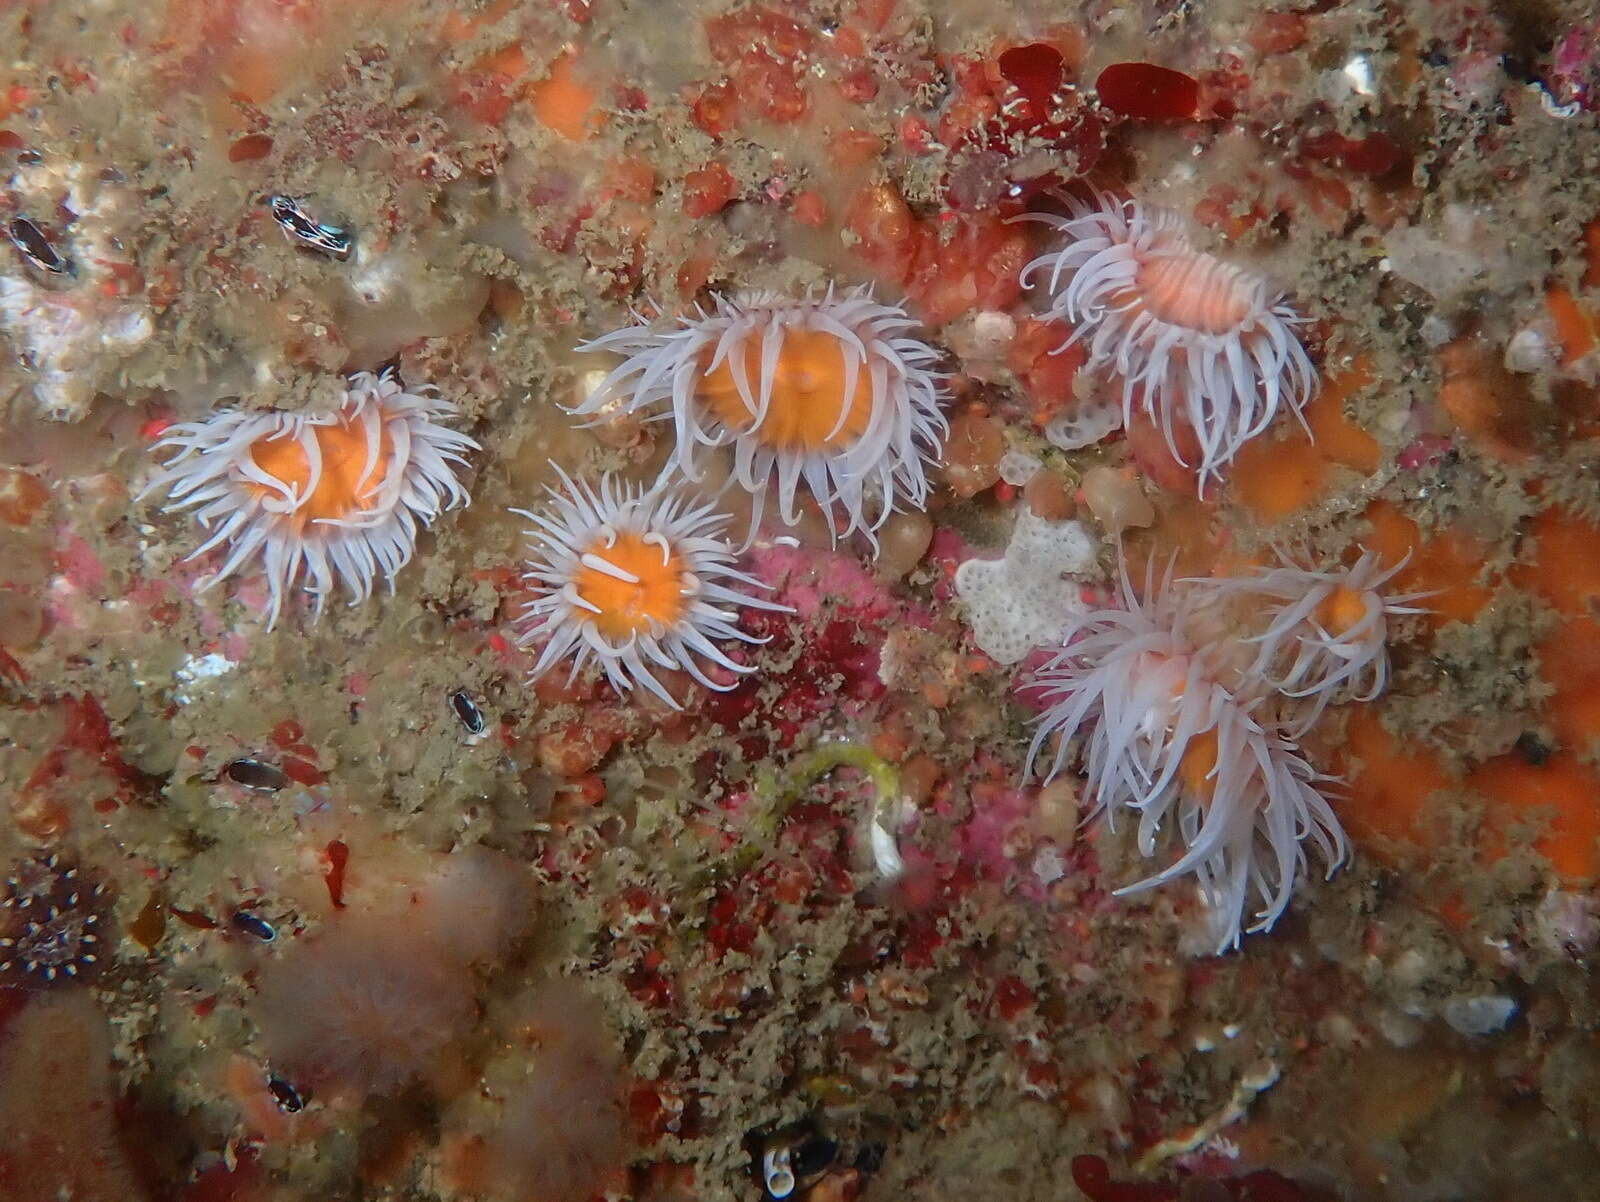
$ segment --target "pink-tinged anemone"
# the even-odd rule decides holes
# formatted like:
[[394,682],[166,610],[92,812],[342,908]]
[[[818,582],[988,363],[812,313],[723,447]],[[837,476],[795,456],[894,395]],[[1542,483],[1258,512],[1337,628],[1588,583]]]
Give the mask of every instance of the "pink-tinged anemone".
[[1385,596],[1384,587],[1405,565],[1405,559],[1385,569],[1378,554],[1365,550],[1353,565],[1325,570],[1302,568],[1280,552],[1281,566],[1260,569],[1251,576],[1190,582],[1222,601],[1265,602],[1269,623],[1263,632],[1245,641],[1256,646],[1256,657],[1248,672],[1285,696],[1283,720],[1291,737],[1299,737],[1315,723],[1331,702],[1372,701],[1387,688],[1389,677],[1388,635],[1390,618],[1427,612],[1413,603],[1431,595],[1427,592]]
[[[1123,419],[1130,426],[1136,395],[1162,431],[1174,458],[1198,469],[1200,490],[1221,472],[1245,442],[1263,432],[1283,406],[1299,416],[1316,388],[1316,372],[1294,329],[1304,321],[1266,278],[1194,248],[1178,213],[1098,193],[1091,203],[1072,198],[1069,216],[1040,215],[1035,218],[1065,235],[1065,245],[1026,264],[1021,277],[1028,289],[1046,273],[1051,315],[1077,327],[1068,344],[1087,339],[1090,369],[1110,368],[1123,379]],[[1186,463],[1175,430],[1180,423],[1191,427],[1199,444],[1199,464]]]
[[646,321],[581,344],[580,350],[618,353],[625,358],[572,412],[596,419],[626,412],[672,422],[675,436],[674,467],[689,481],[705,477],[710,451],[732,448],[732,479],[754,497],[753,523],[759,523],[769,490],[775,489],[780,517],[791,526],[800,520],[796,496],[803,485],[827,516],[836,538],[861,530],[871,536],[897,508],[923,508],[929,491],[928,470],[938,462],[947,423],[942,411],[944,377],[932,371],[939,353],[910,335],[917,323],[900,308],[876,302],[869,289],[829,290],[797,299],[766,291],[714,299],[713,307],[681,318],[676,327]]
[[[735,567],[737,552],[722,535],[730,519],[664,477],[645,490],[604,475],[597,488],[572,480],[559,470],[561,489],[549,489],[549,503],[539,512],[513,511],[529,519],[532,555],[525,578],[535,593],[522,612],[521,643],[543,645],[532,674],[537,678],[564,660],[570,662],[569,680],[593,660],[620,694],[640,686],[673,708],[682,708],[656,674],[659,670],[682,671],[710,690],[727,690],[753,668],[733,662],[716,644],[723,640],[757,644],[766,641],[739,629],[737,606],[786,612],[788,608],[756,595],[766,586]],[[726,681],[712,678],[703,665],[728,674]]]
[[[1137,814],[1137,845],[1142,856],[1156,856],[1160,840],[1177,838],[1183,853],[1162,871],[1116,891],[1119,896],[1149,889],[1192,873],[1209,911],[1219,954],[1238,944],[1241,933],[1269,930],[1287,907],[1296,882],[1308,866],[1304,845],[1313,842],[1331,874],[1347,859],[1346,839],[1325,794],[1334,779],[1317,773],[1287,740],[1255,719],[1264,690],[1225,687],[1217,677],[1233,671],[1215,644],[1198,641],[1190,632],[1204,626],[1205,594],[1184,582],[1146,572],[1142,599],[1122,566],[1117,606],[1093,610],[1072,619],[1059,652],[1033,673],[1030,690],[1043,706],[1029,754],[1029,770],[1044,759],[1047,780],[1076,760],[1083,766],[1092,816],[1104,812],[1111,827],[1124,812]],[[1247,926],[1245,911],[1252,891],[1260,903]]]

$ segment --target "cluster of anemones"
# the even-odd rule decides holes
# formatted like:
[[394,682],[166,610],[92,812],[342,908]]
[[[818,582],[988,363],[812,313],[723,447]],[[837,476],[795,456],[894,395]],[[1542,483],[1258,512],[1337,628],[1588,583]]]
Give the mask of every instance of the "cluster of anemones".
[[[1416,612],[1416,595],[1386,596],[1383,590],[1400,565],[1386,569],[1367,552],[1353,566],[1314,570],[1288,562],[1236,578],[1177,579],[1148,570],[1138,590],[1123,567],[1116,604],[1074,618],[1056,655],[1032,674],[1032,692],[1043,708],[1028,760],[1051,778],[1072,763],[1081,764],[1092,806],[1113,825],[1120,816],[1136,815],[1138,852],[1152,858],[1174,839],[1183,849],[1167,867],[1117,892],[1132,894],[1194,873],[1221,953],[1237,944],[1242,931],[1268,930],[1283,913],[1306,862],[1305,842],[1314,843],[1331,876],[1347,856],[1343,833],[1329,801],[1334,780],[1315,771],[1295,744],[1329,703],[1376,698],[1388,679],[1388,620]],[[1259,904],[1247,924],[1246,909],[1253,892]]]
[[[752,494],[751,538],[772,495],[784,524],[800,521],[797,493],[804,487],[838,538],[860,531],[870,540],[895,509],[924,505],[946,427],[935,350],[910,335],[914,321],[861,288],[793,299],[766,292],[716,300],[675,324],[646,321],[582,345],[581,350],[620,353],[625,358],[574,411],[579,416],[626,414],[671,422],[678,439],[668,472],[649,489],[631,488],[608,476],[595,487],[562,476],[546,510],[532,514],[534,552],[522,640],[540,646],[536,675],[567,659],[575,672],[594,660],[619,691],[641,686],[671,706],[679,704],[657,672],[681,670],[708,688],[725,688],[744,669],[716,647],[717,640],[753,641],[738,631],[735,606],[772,607],[754,595],[759,583],[732,568],[738,551],[725,535],[730,521],[690,491],[705,478],[708,455],[723,447],[731,456],[731,480]],[[193,556],[227,543],[228,555],[207,586],[260,560],[270,588],[268,627],[275,623],[292,583],[304,576],[318,613],[341,580],[355,603],[367,599],[379,576],[390,583],[414,552],[418,528],[468,497],[455,475],[477,443],[445,425],[455,410],[428,390],[410,393],[388,373],[352,377],[341,409],[321,417],[230,410],[170,428],[156,449],[175,451],[146,491],[166,490],[170,508],[192,508],[211,535]]]
[[[733,606],[756,605],[754,580],[734,570],[726,519],[692,496],[715,453],[727,454],[730,480],[753,498],[748,543],[773,498],[782,524],[795,525],[806,493],[837,538],[861,532],[869,541],[896,508],[924,506],[946,428],[935,350],[913,336],[913,319],[861,288],[796,299],[766,292],[724,297],[674,322],[646,320],[580,345],[583,351],[621,354],[622,360],[572,412],[597,421],[625,415],[670,423],[676,437],[667,475],[643,492],[604,478],[597,488],[568,480],[534,521],[535,551],[522,640],[541,645],[536,672],[568,659],[576,671],[592,659],[622,691],[640,686],[670,704],[679,705],[656,671],[682,670],[707,687],[723,687],[743,669],[714,645],[740,638]],[[319,417],[229,410],[170,429],[157,448],[176,451],[149,487],[167,491],[170,507],[192,509],[211,536],[194,554],[227,544],[228,556],[207,583],[216,583],[259,559],[268,581],[270,628],[295,581],[304,578],[318,613],[341,581],[355,604],[368,598],[379,577],[389,583],[414,554],[418,529],[468,497],[456,475],[477,443],[448,426],[454,409],[425,388],[412,393],[387,373],[352,377],[339,410]],[[1023,283],[1048,270],[1053,314],[1070,320],[1090,345],[1089,363],[1121,374],[1125,421],[1137,396],[1155,417],[1177,456],[1178,427],[1188,426],[1199,442],[1201,486],[1285,404],[1298,413],[1315,382],[1311,363],[1291,331],[1299,320],[1265,281],[1192,248],[1174,214],[1100,196],[1047,221],[1068,237],[1064,247],[1027,265]],[[1309,661],[1283,665],[1285,694],[1294,693],[1313,671]]]
[[[738,552],[724,536],[731,519],[688,491],[705,480],[708,456],[725,447],[732,459],[730,480],[751,494],[750,541],[773,493],[783,524],[799,522],[797,494],[803,485],[838,538],[859,531],[870,539],[894,509],[924,505],[945,426],[933,349],[908,335],[915,324],[902,310],[876,302],[868,290],[796,299],[769,293],[723,298],[672,325],[646,321],[583,344],[579,349],[625,356],[573,412],[601,420],[621,414],[671,422],[676,438],[668,472],[643,492],[605,478],[597,490],[566,479],[543,514],[529,514],[537,555],[527,578],[535,593],[525,612],[524,642],[542,644],[535,675],[569,659],[574,673],[593,658],[619,692],[641,686],[672,707],[680,704],[655,671],[681,669],[707,688],[726,689],[749,669],[720,652],[712,640],[756,641],[738,630],[734,606],[781,608],[749,591],[760,584],[732,567]],[[714,679],[701,662],[721,671]]]

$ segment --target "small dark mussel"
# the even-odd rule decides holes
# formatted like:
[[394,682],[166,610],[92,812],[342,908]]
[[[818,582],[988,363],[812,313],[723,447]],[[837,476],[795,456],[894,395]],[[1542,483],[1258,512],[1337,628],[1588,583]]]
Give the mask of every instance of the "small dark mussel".
[[305,1108],[306,1098],[290,1083],[275,1073],[268,1077],[267,1086],[279,1108],[286,1113],[297,1113]]
[[242,757],[229,762],[224,768],[222,773],[231,781],[253,791],[270,792],[281,790],[290,783],[290,779],[278,768],[270,764],[248,757]]
[[298,245],[327,255],[339,261],[349,259],[353,243],[350,234],[343,228],[318,222],[307,213],[297,198],[277,193],[268,199],[269,210],[290,241]]
[[18,216],[7,222],[6,230],[9,240],[27,262],[37,269],[51,275],[64,275],[72,270],[72,262],[58,252],[43,232],[29,218]]
[[239,909],[232,914],[230,921],[233,928],[263,942],[272,942],[277,936],[276,928],[249,909]]
[[1515,742],[1513,748],[1531,766],[1537,767],[1547,762],[1554,753],[1555,749],[1543,740],[1534,731],[1524,731]]
[[467,732],[474,736],[482,735],[487,727],[483,713],[468,694],[461,689],[452,693],[449,698],[451,708]]
[[743,1144],[751,1156],[751,1172],[764,1189],[764,1198],[778,1202],[796,1196],[821,1179],[837,1161],[839,1149],[837,1142],[822,1134],[809,1119],[773,1130],[755,1129],[746,1138]]

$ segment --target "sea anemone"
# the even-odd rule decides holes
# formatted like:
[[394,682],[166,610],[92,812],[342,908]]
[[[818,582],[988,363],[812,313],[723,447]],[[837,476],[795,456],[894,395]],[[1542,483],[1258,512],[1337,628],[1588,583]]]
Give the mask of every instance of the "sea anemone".
[[341,578],[354,606],[368,598],[379,575],[389,582],[413,556],[419,523],[425,527],[444,510],[469,502],[456,472],[477,442],[443,424],[456,410],[428,389],[410,393],[388,370],[382,374],[358,373],[349,379],[344,403],[336,413],[316,416],[225,409],[203,420],[173,425],[155,447],[178,449],[144,491],[167,490],[167,509],[190,509],[211,536],[188,557],[193,559],[226,542],[228,559],[201,587],[210,588],[259,556],[270,588],[269,629],[276,623],[287,591],[304,569],[318,616]]
[[[1198,640],[1192,632],[1207,625],[1204,592],[1147,569],[1142,600],[1122,566],[1119,605],[1073,617],[1059,652],[1033,674],[1032,692],[1043,708],[1029,754],[1030,770],[1052,738],[1056,740],[1045,777],[1057,775],[1075,754],[1081,757],[1094,813],[1104,812],[1112,825],[1125,809],[1138,814],[1137,845],[1143,856],[1156,855],[1158,834],[1174,828],[1185,850],[1174,864],[1116,892],[1120,895],[1147,889],[1193,872],[1211,915],[1219,953],[1237,945],[1241,930],[1268,930],[1284,911],[1306,859],[1302,844],[1310,838],[1333,873],[1347,856],[1343,833],[1323,791],[1333,779],[1317,774],[1284,737],[1258,723],[1254,713],[1267,689],[1228,688],[1218,681],[1233,674],[1226,647]],[[1243,925],[1247,895],[1253,886],[1261,904],[1248,928]]]
[[23,859],[6,878],[6,897],[0,900],[0,986],[35,988],[73,979],[86,979],[103,967],[106,949],[100,937],[110,902],[103,885],[83,875],[79,869],[53,854]]
[[1130,426],[1136,393],[1160,428],[1174,457],[1185,463],[1174,428],[1180,422],[1191,427],[1199,444],[1199,484],[1203,490],[1247,441],[1263,431],[1284,403],[1299,417],[1316,386],[1316,373],[1294,330],[1303,321],[1269,280],[1193,247],[1177,212],[1098,194],[1092,203],[1072,198],[1069,216],[1041,215],[1035,217],[1066,235],[1065,246],[1031,261],[1022,271],[1023,286],[1033,288],[1036,276],[1047,272],[1051,315],[1078,328],[1062,349],[1081,339],[1088,339],[1090,368],[1110,367],[1123,378],[1123,423]]
[[724,655],[713,640],[730,639],[750,644],[765,642],[738,629],[735,605],[785,612],[787,608],[754,595],[764,585],[733,567],[737,553],[722,535],[730,519],[706,502],[693,500],[664,477],[648,488],[621,483],[611,475],[602,476],[598,489],[573,480],[558,468],[562,489],[549,488],[550,502],[544,512],[515,511],[535,523],[528,534],[534,552],[525,577],[536,593],[521,615],[528,622],[518,641],[544,644],[532,674],[539,677],[561,660],[571,657],[570,680],[592,659],[598,662],[613,687],[624,694],[639,685],[674,708],[681,707],[654,670],[682,670],[705,687],[723,691],[734,686],[708,677],[701,660],[734,675],[753,671]]
[[1385,597],[1382,587],[1405,567],[1406,559],[1385,570],[1378,554],[1364,550],[1354,565],[1318,571],[1299,566],[1280,552],[1281,565],[1260,569],[1248,576],[1191,582],[1223,601],[1267,604],[1267,626],[1263,632],[1245,641],[1257,645],[1256,660],[1248,670],[1295,704],[1285,707],[1284,721],[1293,737],[1305,733],[1332,701],[1371,701],[1386,689],[1389,677],[1388,618],[1426,612],[1412,603],[1433,594],[1424,592]]
[[700,309],[671,329],[647,321],[584,343],[580,350],[616,352],[626,357],[573,412],[593,417],[640,412],[674,423],[676,468],[692,482],[703,479],[709,449],[732,446],[734,479],[756,498],[752,526],[760,522],[767,490],[775,482],[782,521],[797,524],[796,494],[802,482],[828,518],[835,536],[874,531],[901,505],[923,508],[928,492],[927,468],[938,461],[947,424],[941,410],[943,377],[931,370],[938,352],[908,334],[917,324],[901,309],[876,302],[866,287],[838,294],[830,287],[824,295],[794,299],[768,292],[716,298],[711,312]]

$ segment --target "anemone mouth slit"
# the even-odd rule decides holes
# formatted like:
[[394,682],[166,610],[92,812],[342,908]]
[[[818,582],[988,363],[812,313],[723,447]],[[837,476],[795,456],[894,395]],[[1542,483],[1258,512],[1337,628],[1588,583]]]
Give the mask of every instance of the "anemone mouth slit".
[[[696,399],[707,413],[741,436],[753,437],[776,450],[805,454],[836,453],[856,444],[868,430],[874,410],[872,381],[857,348],[830,331],[800,328],[784,331],[769,370],[764,363],[765,348],[752,337],[719,361],[714,352],[703,353]],[[752,382],[758,382],[764,402],[752,411],[744,397],[752,392]]]
[[572,582],[578,597],[592,612],[591,620],[605,636],[615,640],[646,632],[655,626],[672,626],[683,619],[687,599],[693,595],[692,582],[681,555],[664,542],[658,547],[646,543],[642,534],[629,531],[593,542],[579,557],[579,567]]

